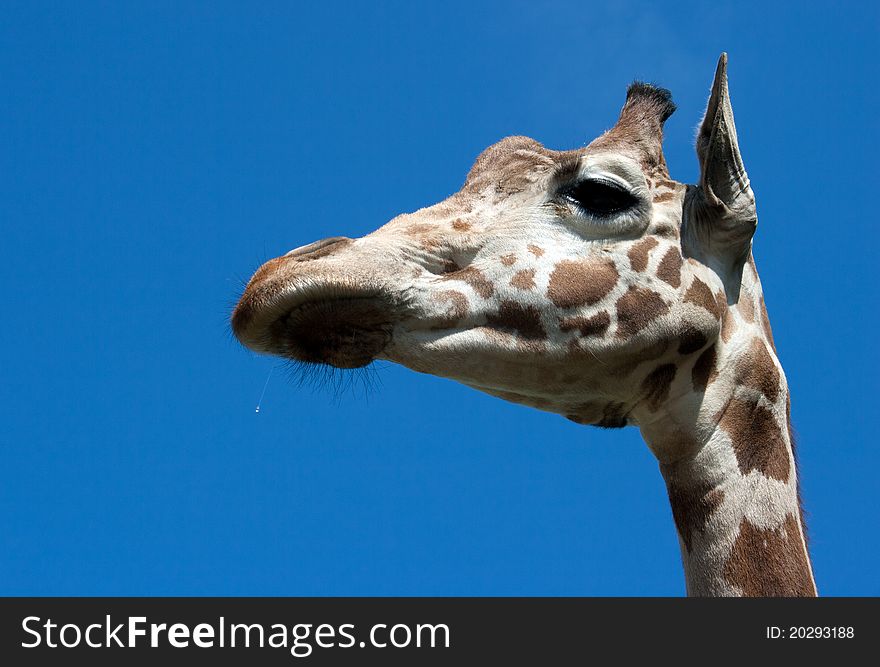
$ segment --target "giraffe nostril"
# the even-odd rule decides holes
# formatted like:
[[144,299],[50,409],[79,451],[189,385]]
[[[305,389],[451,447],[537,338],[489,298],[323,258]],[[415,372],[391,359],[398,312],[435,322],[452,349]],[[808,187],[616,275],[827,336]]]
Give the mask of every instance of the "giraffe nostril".
[[285,254],[285,258],[290,258],[294,261],[309,261],[330,255],[351,244],[353,240],[346,237],[331,237],[297,248]]

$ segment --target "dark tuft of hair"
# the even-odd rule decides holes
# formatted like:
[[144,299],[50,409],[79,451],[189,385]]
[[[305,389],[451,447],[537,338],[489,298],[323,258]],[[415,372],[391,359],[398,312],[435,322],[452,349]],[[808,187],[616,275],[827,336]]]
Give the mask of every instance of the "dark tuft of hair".
[[367,399],[381,384],[381,379],[378,374],[377,362],[355,369],[342,369],[320,363],[286,359],[285,362],[288,379],[299,388],[308,388],[315,392],[326,390],[333,396],[334,402],[341,403],[342,399],[347,393],[357,398]]
[[676,106],[672,100],[672,96],[669,90],[649,83],[634,81],[627,89],[626,106],[633,106],[637,105],[651,109],[657,116],[661,125],[676,111]]

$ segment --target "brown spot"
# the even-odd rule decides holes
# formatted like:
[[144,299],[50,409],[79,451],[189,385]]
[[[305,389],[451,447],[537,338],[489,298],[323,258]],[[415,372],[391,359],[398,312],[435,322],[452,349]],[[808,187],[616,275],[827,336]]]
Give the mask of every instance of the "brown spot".
[[704,333],[700,331],[690,324],[685,323],[683,330],[679,338],[679,345],[678,352],[681,354],[690,354],[703,348],[708,341]]
[[685,294],[684,301],[692,303],[705,309],[720,320],[722,311],[719,306],[710,289],[701,279],[695,278]]
[[442,305],[447,305],[448,309],[442,321],[438,324],[436,328],[443,328],[455,325],[468,314],[469,306],[466,296],[461,292],[454,290],[445,290],[434,295],[435,300]]
[[774,353],[776,349],[767,311],[763,295],[761,295],[759,302],[762,327]]
[[536,258],[540,258],[545,252],[542,248],[538,246],[530,243],[527,247],[528,251],[533,254]]
[[698,482],[695,486],[680,484],[672,480],[667,486],[669,498],[674,520],[679,534],[688,552],[691,551],[692,538],[695,532],[703,532],[712,514],[720,505],[724,496],[722,489],[716,489],[705,482]]
[[736,367],[735,380],[737,384],[753,388],[761,392],[770,402],[774,402],[779,395],[781,378],[776,365],[764,342],[755,337],[752,341],[748,350],[738,361]]
[[465,232],[470,231],[472,225],[464,221],[459,218],[454,220],[452,224],[453,229],[460,232]]
[[740,470],[744,476],[754,469],[764,475],[786,483],[790,476],[791,468],[787,444],[772,412],[764,406],[734,397],[716,418],[721,428],[729,434]]
[[405,229],[405,233],[410,236],[420,236],[435,230],[432,225],[424,224],[414,224],[409,226]]
[[737,304],[737,309],[746,322],[753,323],[755,316],[754,303],[752,295],[744,290],[741,290],[740,298]]
[[[736,329],[736,323],[732,313],[729,309],[722,310],[721,329],[721,338],[725,343],[729,341]],[[719,305],[722,300],[723,294],[719,293],[718,296]]]
[[758,528],[745,519],[740,523],[739,532],[729,557],[723,568],[724,577],[731,584],[741,589],[743,595],[751,597],[814,597],[815,592],[801,539],[797,519],[789,514],[780,528],[775,530]]
[[682,258],[678,249],[673,246],[666,253],[660,263],[657,270],[657,275],[659,278],[673,287],[679,287],[681,283],[681,274]]
[[595,304],[605,297],[615,286],[620,277],[612,261],[580,260],[564,260],[557,263],[550,277],[547,295],[557,307],[566,308]]
[[536,285],[534,281],[535,269],[520,270],[511,278],[510,283],[512,286],[522,290],[532,290],[536,288]]
[[664,192],[653,197],[653,203],[662,203],[671,200],[675,198],[676,194],[675,192]]
[[678,184],[675,182],[669,180],[661,179],[656,182],[656,187],[663,187],[672,189],[676,189]]
[[501,263],[505,266],[511,266],[516,262],[516,258],[515,254],[507,254],[500,257]]
[[645,397],[651,409],[655,412],[668,397],[671,385],[676,375],[676,367],[672,364],[664,364],[659,366],[646,376],[642,383],[641,387]]
[[647,237],[631,246],[627,254],[629,258],[632,269],[637,272],[641,272],[645,270],[648,263],[649,253],[651,249],[658,245],[658,241],[653,237]]
[[542,340],[546,338],[546,332],[541,321],[540,314],[536,307],[531,305],[525,306],[517,302],[507,300],[501,303],[498,313],[487,316],[487,323],[492,327],[503,330],[515,331],[523,338],[533,340]]
[[589,318],[581,317],[573,317],[565,318],[560,321],[560,331],[567,332],[573,330],[579,330],[582,337],[594,336],[604,334],[610,324],[610,315],[605,311],[603,311]]
[[695,391],[700,392],[705,391],[708,385],[714,380],[717,375],[715,368],[716,356],[716,347],[713,345],[708,348],[699,356],[692,369],[692,381]]
[[617,302],[618,336],[622,337],[636,334],[644,328],[655,319],[668,311],[668,306],[657,293],[647,289],[635,287],[631,287]]
[[492,296],[494,292],[494,288],[492,284],[484,275],[480,270],[474,267],[469,267],[446,274],[441,277],[442,280],[459,280],[465,282],[471,286],[477,294],[486,299]]

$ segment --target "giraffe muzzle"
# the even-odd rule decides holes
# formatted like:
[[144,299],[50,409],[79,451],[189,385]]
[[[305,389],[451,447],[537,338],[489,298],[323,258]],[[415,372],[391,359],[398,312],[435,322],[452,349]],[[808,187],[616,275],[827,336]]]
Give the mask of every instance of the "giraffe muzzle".
[[231,324],[234,335],[246,347],[254,351],[271,354],[309,363],[325,364],[340,368],[357,368],[368,364],[380,354],[391,340],[394,309],[371,273],[375,261],[359,261],[358,253],[349,254],[355,240],[344,237],[331,237],[297,248],[262,265],[250,280],[232,315]]
[[231,323],[233,333],[242,344],[251,350],[305,362],[325,364],[340,368],[357,368],[368,364],[380,354],[391,340],[394,310],[377,291],[354,285],[348,286],[330,283],[303,275],[283,276],[265,274],[252,280],[233,312]]

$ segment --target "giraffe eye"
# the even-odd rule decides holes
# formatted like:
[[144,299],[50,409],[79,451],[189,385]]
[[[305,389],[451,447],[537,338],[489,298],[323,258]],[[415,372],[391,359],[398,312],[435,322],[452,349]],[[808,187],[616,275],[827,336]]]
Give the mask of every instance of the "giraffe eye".
[[638,199],[631,193],[623,187],[615,183],[603,180],[590,179],[578,182],[563,191],[563,196],[584,211],[598,217],[606,217],[627,210],[638,203]]

